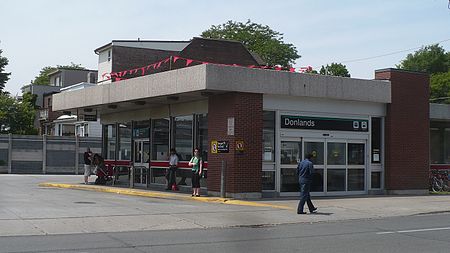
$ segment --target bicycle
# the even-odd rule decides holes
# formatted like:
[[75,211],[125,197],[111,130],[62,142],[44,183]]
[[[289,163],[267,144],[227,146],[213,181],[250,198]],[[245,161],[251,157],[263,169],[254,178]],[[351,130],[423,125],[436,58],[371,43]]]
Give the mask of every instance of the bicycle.
[[446,170],[439,171],[435,170],[436,171],[430,171],[430,189],[434,192],[439,192],[450,191],[450,187],[448,184],[449,178],[448,171]]

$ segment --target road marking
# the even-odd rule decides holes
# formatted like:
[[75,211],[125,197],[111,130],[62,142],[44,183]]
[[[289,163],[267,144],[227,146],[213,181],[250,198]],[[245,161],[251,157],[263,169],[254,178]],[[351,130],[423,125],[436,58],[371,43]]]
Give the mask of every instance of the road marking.
[[87,190],[92,191],[113,193],[127,195],[155,198],[173,199],[193,201],[212,203],[217,203],[229,205],[251,206],[256,207],[265,207],[288,210],[296,210],[293,208],[288,206],[282,205],[277,205],[268,203],[264,203],[253,201],[248,201],[215,197],[197,197],[193,198],[189,195],[185,194],[170,193],[166,193],[157,191],[145,190],[132,189],[113,187],[94,185],[75,184],[53,183],[40,183],[39,186],[42,187],[48,187],[61,188],[72,189]]
[[403,233],[409,233],[420,232],[435,231],[446,230],[450,230],[450,227],[442,227],[440,228],[432,228],[422,229],[408,230],[392,231],[382,232],[378,232],[375,234],[381,235],[386,234]]

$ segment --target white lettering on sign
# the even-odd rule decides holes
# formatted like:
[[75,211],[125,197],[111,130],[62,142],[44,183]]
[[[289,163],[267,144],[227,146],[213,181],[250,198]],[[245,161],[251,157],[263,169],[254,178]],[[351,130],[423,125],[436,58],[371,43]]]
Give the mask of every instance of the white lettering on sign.
[[314,127],[315,125],[315,121],[313,120],[307,120],[293,119],[285,118],[285,125],[288,126],[295,126],[306,127],[304,126],[310,127]]

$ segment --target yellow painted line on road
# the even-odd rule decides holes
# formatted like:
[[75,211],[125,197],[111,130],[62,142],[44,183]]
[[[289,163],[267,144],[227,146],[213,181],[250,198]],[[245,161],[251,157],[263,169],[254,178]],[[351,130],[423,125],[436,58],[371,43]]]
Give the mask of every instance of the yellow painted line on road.
[[170,199],[185,200],[196,201],[210,203],[216,203],[232,205],[250,206],[257,207],[266,207],[289,210],[295,210],[288,206],[280,205],[276,205],[272,204],[249,201],[239,200],[227,198],[211,197],[195,197],[187,196],[183,194],[171,193],[158,192],[146,190],[129,189],[113,187],[93,185],[72,184],[56,183],[40,183],[39,186],[42,187],[50,187],[57,188],[74,189],[94,191],[101,192],[113,193],[126,195],[146,197],[153,198]]

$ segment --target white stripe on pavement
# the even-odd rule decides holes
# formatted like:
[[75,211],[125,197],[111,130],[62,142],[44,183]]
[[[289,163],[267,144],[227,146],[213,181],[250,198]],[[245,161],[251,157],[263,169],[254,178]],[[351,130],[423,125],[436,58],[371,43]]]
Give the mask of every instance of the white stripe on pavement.
[[443,227],[441,228],[431,228],[423,229],[407,230],[393,231],[381,232],[375,233],[379,235],[385,234],[402,233],[409,233],[420,232],[433,231],[446,230],[450,230],[450,227]]

